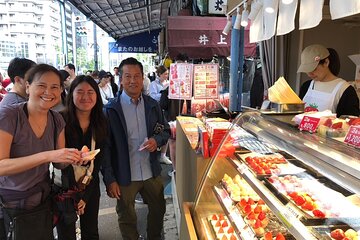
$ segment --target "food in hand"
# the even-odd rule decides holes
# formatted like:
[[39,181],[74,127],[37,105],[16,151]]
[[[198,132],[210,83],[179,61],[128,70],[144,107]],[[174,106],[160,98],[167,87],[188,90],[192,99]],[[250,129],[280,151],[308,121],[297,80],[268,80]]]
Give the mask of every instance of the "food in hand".
[[92,150],[94,151],[89,151],[88,147],[85,145],[84,145],[81,150],[82,153],[81,154],[83,160],[88,161],[95,159],[95,157],[100,151],[100,149]]

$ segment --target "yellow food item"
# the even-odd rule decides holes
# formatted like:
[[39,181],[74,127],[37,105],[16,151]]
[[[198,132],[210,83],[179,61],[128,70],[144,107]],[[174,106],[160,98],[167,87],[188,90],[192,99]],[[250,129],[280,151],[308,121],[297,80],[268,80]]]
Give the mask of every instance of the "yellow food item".
[[349,229],[345,231],[345,236],[351,239],[355,239],[355,237],[358,237],[358,233],[354,230],[353,229]]
[[97,149],[89,152],[87,152],[86,156],[83,157],[83,160],[90,161],[88,160],[93,160],[95,157],[100,151],[100,149]]

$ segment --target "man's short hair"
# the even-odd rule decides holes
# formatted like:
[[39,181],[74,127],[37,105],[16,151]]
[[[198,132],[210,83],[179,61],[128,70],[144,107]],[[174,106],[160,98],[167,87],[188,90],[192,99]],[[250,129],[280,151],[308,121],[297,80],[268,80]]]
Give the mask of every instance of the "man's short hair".
[[139,62],[136,58],[130,57],[126,59],[125,59],[120,63],[119,68],[119,75],[122,76],[123,72],[123,66],[126,65],[135,65],[139,66],[141,71],[142,75],[144,74],[143,70],[143,66],[141,62]]
[[74,65],[74,64],[69,63],[64,66],[67,67],[72,70],[74,70],[74,73],[76,69]]
[[23,78],[24,78],[27,71],[32,67],[36,65],[37,64],[33,61],[29,59],[24,58],[20,58],[16,57],[10,61],[8,68],[8,75],[10,78],[12,83],[15,83],[15,77],[17,76]]

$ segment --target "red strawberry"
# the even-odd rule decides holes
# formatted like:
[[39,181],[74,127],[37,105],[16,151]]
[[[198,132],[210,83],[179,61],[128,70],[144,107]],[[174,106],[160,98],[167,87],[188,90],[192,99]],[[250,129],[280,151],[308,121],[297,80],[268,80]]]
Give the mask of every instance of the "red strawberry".
[[217,214],[213,214],[212,216],[212,220],[218,220],[217,216],[215,215]]
[[264,236],[264,240],[273,240],[273,237],[271,232],[266,232]]
[[266,214],[263,212],[262,212],[258,215],[258,219],[261,221],[266,218]]
[[222,227],[227,227],[228,226],[228,222],[226,221],[225,220],[222,224]]
[[279,232],[276,236],[276,240],[286,240],[284,236]]
[[299,206],[300,206],[305,203],[306,200],[305,199],[303,196],[297,196],[294,201],[295,201],[295,203]]
[[323,125],[329,127],[331,127],[332,123],[332,120],[329,118],[328,117]]
[[233,233],[234,233],[234,231],[233,227],[230,226],[227,231],[228,234]]
[[312,112],[313,111],[318,112],[318,106],[315,104],[309,104],[309,106],[305,107],[304,112]]
[[318,209],[316,209],[311,212],[313,213],[315,217],[321,218],[325,218],[325,214],[320,210]]
[[342,128],[342,122],[338,122],[333,124],[332,124],[331,128],[333,129],[337,129]]

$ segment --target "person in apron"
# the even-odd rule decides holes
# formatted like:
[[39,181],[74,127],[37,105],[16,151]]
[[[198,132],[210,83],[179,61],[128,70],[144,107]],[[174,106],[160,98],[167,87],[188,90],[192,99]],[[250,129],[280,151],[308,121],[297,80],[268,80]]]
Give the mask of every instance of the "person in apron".
[[307,47],[302,51],[301,58],[301,64],[299,67],[297,72],[305,72],[311,79],[303,84],[301,87],[299,96],[305,103],[305,111],[319,111],[330,110],[339,117],[342,115],[349,115],[358,116],[360,115],[359,104],[359,100],[355,90],[348,82],[341,78],[337,77],[340,69],[340,63],[338,54],[333,48],[325,48],[323,45],[315,44]]

